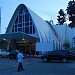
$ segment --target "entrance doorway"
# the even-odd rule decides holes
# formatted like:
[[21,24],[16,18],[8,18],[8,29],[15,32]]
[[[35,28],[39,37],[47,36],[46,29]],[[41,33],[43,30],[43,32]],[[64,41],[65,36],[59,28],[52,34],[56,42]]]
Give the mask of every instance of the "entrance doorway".
[[23,53],[27,54],[32,53],[30,54],[35,54],[35,43],[30,43],[32,42],[28,43],[17,43],[17,48],[18,50],[22,50],[23,52]]

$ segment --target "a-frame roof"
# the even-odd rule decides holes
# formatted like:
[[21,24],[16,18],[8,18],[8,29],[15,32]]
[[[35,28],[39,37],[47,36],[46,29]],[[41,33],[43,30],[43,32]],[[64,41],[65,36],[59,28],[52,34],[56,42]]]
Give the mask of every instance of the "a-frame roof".
[[[36,28],[38,32],[38,35],[40,36],[35,35],[36,37],[39,37],[41,42],[49,42],[50,40],[50,28],[48,24],[41,18],[30,9],[23,4],[20,4],[15,11],[11,19],[7,28],[6,33],[11,33],[11,30],[14,23],[14,21],[16,18],[18,13],[22,7],[26,7],[28,9],[29,13],[31,16],[33,21],[34,21]],[[34,35],[33,35],[33,36],[34,36]]]

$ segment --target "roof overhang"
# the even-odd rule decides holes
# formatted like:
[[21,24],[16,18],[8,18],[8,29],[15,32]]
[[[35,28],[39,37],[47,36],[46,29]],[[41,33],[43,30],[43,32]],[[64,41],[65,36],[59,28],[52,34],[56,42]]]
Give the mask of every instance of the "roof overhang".
[[21,40],[25,40],[27,42],[36,42],[40,41],[40,39],[36,37],[28,35],[29,34],[21,33],[10,33],[6,34],[1,34],[0,36],[0,40],[5,40],[10,41],[14,40],[18,41]]

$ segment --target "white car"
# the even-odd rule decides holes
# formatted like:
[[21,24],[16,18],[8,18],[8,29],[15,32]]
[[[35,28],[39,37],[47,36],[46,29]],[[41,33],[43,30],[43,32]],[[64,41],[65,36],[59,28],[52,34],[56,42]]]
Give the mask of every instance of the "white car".
[[0,49],[0,57],[8,57],[9,56],[9,52],[8,52],[4,49]]

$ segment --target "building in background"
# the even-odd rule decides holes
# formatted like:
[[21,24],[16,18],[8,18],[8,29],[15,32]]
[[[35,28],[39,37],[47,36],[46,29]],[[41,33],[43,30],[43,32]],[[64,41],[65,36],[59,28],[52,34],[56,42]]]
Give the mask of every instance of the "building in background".
[[58,34],[61,40],[62,46],[62,47],[64,50],[63,45],[66,41],[67,42],[70,44],[70,49],[74,49],[73,48],[75,49],[75,40],[74,42],[75,38],[75,28],[68,27],[70,26],[68,25],[66,23],[62,25],[55,25],[53,26],[56,31]]
[[[15,11],[10,21],[5,34],[1,34],[0,37],[1,42],[0,44],[0,48],[3,48],[7,50],[12,50],[17,49],[21,50],[20,49],[24,51],[26,53],[32,52],[34,53],[36,49],[36,44],[37,42],[42,43],[50,43],[48,44],[52,43],[52,38],[53,40],[51,30],[49,24],[46,22],[31,10],[23,4],[20,4]],[[51,50],[53,50],[52,46],[51,46]],[[49,52],[50,50],[50,49],[48,50]]]
[[[59,26],[61,25],[54,25],[52,20],[48,21],[45,21],[36,14],[30,9],[23,4],[20,4],[16,9],[10,21],[5,34],[1,34],[0,37],[0,48],[8,50],[15,50],[13,49],[23,50],[24,53],[28,53],[32,52],[33,54],[38,51],[39,52],[49,51],[54,50],[60,50],[65,48],[63,48],[63,44],[66,38],[67,39],[71,42],[72,45],[70,46],[73,46],[72,38],[73,40],[74,36],[73,34],[72,34],[74,30],[65,25]],[[70,35],[71,33],[71,37]]]

